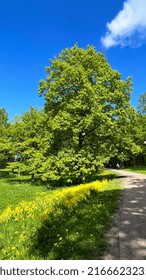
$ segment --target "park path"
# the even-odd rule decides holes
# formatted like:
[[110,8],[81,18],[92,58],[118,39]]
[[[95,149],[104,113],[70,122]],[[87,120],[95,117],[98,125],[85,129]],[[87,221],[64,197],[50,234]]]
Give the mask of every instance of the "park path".
[[[146,260],[146,175],[139,174],[137,173],[124,171],[119,169],[118,172],[123,181],[124,185],[123,195],[122,196],[119,204],[119,208],[117,212],[113,222],[113,226],[107,235],[108,244],[108,248],[106,253],[103,259],[108,260],[121,260],[119,259],[126,260],[126,259],[133,260]],[[111,171],[116,171],[115,169]]]

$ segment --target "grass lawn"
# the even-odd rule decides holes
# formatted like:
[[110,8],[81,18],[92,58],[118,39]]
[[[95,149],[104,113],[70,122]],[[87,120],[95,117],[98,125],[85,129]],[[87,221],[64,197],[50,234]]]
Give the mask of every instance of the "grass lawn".
[[133,166],[135,167],[130,167],[125,169],[124,167],[124,170],[133,172],[140,173],[146,175],[146,166]]
[[23,176],[21,177],[9,175],[9,172],[2,170],[0,170],[0,212],[2,212],[2,210],[8,206],[15,206],[20,202],[23,200],[31,201],[32,200],[36,197],[37,193],[44,191],[44,186],[33,186],[30,182],[30,178],[27,176]]
[[[105,233],[109,230],[111,223],[111,218],[118,206],[118,199],[121,192],[121,181],[117,178],[118,174],[113,174],[108,171],[104,172],[98,176],[99,181],[89,183],[73,187],[65,188],[44,192],[44,186],[39,186],[31,185],[28,177],[13,177],[1,170],[0,186],[1,204],[1,211],[7,206],[12,205],[12,208],[5,209],[0,216],[1,228],[0,237],[0,259],[41,259],[47,260],[52,259],[56,260],[65,259],[75,260],[90,259],[101,259],[106,247]],[[22,200],[27,202],[21,203]],[[107,180],[102,181],[103,178]]]
[[[69,260],[69,259],[76,260],[87,260],[102,259],[103,254],[106,249],[106,245],[105,234],[110,228],[111,224],[111,217],[115,211],[117,207],[117,200],[119,196],[119,190],[121,185],[118,180],[114,180],[113,182],[109,182],[109,186],[103,191],[96,193],[93,192],[89,198],[85,201],[81,202],[78,206],[74,208],[70,211],[65,211],[61,214],[61,218],[56,216],[52,215],[51,219],[44,222],[38,231],[35,240],[34,244],[31,249],[30,253],[34,254],[36,259],[54,259],[58,260],[62,259]],[[57,234],[54,237],[54,232]],[[48,228],[49,230],[49,236],[48,233]]]
[[[43,192],[46,188],[46,187],[42,185],[37,183],[33,184],[30,179],[30,176],[23,176],[13,175],[11,174],[7,171],[0,169],[0,214],[6,207],[10,206],[14,207],[20,202],[23,200],[27,201],[31,201],[35,198],[37,194]],[[116,178],[117,175],[107,171],[105,171],[98,174],[94,177],[92,181],[98,180],[100,181],[104,179],[110,180]]]

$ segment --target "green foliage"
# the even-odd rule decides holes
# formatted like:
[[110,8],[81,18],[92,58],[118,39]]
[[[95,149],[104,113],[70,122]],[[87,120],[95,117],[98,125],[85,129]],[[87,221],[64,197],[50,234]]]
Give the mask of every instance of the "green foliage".
[[4,108],[3,108],[1,109],[0,110],[0,168],[1,168],[5,167],[7,162],[9,160],[10,154],[10,150],[9,141],[8,136],[9,138],[8,131],[9,126],[8,121],[8,114]]
[[120,156],[122,152],[126,159],[130,154],[139,152],[139,148],[133,141],[134,128],[133,127],[135,112],[129,102],[132,89],[132,83],[129,77],[125,81],[121,80],[121,76],[119,72],[111,68],[103,54],[95,50],[93,46],[88,46],[87,49],[82,49],[75,45],[70,49],[63,50],[59,56],[50,61],[51,65],[46,68],[47,76],[46,81],[40,80],[39,94],[44,96],[46,101],[45,106],[45,110],[47,121],[47,128],[50,133],[48,141],[49,148],[45,154],[41,169],[43,180],[48,180],[57,181],[63,178],[70,181],[82,182],[86,180],[86,176],[95,172],[112,158]]
[[140,95],[139,100],[139,102],[137,108],[137,136],[135,140],[135,144],[136,143],[140,146],[141,150],[141,152],[139,156],[137,157],[136,161],[139,162],[141,163],[139,164],[146,164],[146,91],[144,94]]
[[142,115],[146,115],[146,91],[145,93],[139,96],[139,103],[137,109],[138,109],[138,113],[140,113]]
[[6,127],[8,122],[8,114],[4,108],[1,108],[0,111],[0,125],[1,129],[2,127]]
[[139,130],[140,138],[142,142],[146,141],[146,91],[144,94],[140,95],[139,99],[138,108],[137,106],[138,118]]
[[45,129],[44,120],[45,122],[45,115],[43,111],[39,111],[35,108],[31,107],[29,111],[23,114],[22,117],[17,117],[15,121],[9,129],[10,135],[11,135],[10,140],[11,149],[13,157],[13,161],[8,163],[7,170],[11,171],[16,172],[20,175],[22,173],[26,173],[33,176],[32,178],[40,172],[39,170],[41,166],[41,162],[43,161],[43,153],[46,150]]

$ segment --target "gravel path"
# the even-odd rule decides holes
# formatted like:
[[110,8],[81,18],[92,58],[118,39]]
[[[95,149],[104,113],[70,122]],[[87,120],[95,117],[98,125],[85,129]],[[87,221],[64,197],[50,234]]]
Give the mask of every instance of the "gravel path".
[[[116,171],[118,172],[123,178],[124,186],[123,195],[120,201],[120,205],[114,220],[112,228],[107,235],[108,245],[108,249],[103,259],[108,260],[118,260],[122,259],[123,260],[127,259],[132,260],[146,260],[146,175],[120,170]],[[117,170],[113,170],[111,171],[115,171]]]

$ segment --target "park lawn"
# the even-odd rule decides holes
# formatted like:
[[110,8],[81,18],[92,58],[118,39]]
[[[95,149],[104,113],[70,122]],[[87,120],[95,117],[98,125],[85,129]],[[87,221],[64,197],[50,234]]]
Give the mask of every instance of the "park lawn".
[[38,193],[44,191],[44,186],[40,185],[37,186],[30,183],[30,177],[28,176],[21,176],[21,177],[14,175],[10,175],[8,171],[2,170],[0,170],[0,214],[6,207],[11,206],[15,206],[20,202],[23,200],[30,201],[34,199]]
[[[40,186],[36,187],[28,183],[29,178],[25,177],[17,178],[6,177],[1,179],[0,183],[5,183],[4,189],[7,190],[7,196],[3,196],[7,198],[7,207],[11,203],[12,207],[5,208],[5,203],[3,202],[4,211],[0,215],[1,230],[0,235],[0,259],[49,259],[59,260],[64,259],[80,260],[81,259],[101,259],[106,247],[106,242],[105,235],[111,225],[112,217],[118,206],[118,201],[121,191],[121,181],[112,174],[106,171],[102,176],[107,179],[102,181],[101,174],[98,181],[67,188],[63,188],[45,192],[43,191],[44,187]],[[14,194],[11,188],[15,189]]]
[[[14,207],[23,200],[26,201],[31,201],[35,198],[37,194],[43,192],[46,188],[46,186],[41,184],[42,183],[32,183],[30,177],[31,176],[23,176],[13,175],[8,172],[8,171],[1,169],[0,170],[0,214],[6,207],[10,206]],[[105,170],[100,172],[93,179],[93,181],[98,180],[100,181],[104,179],[111,179],[116,178],[117,175]]]
[[133,167],[129,167],[125,169],[124,167],[124,170],[132,172],[134,172],[146,175],[146,166],[137,166]]

